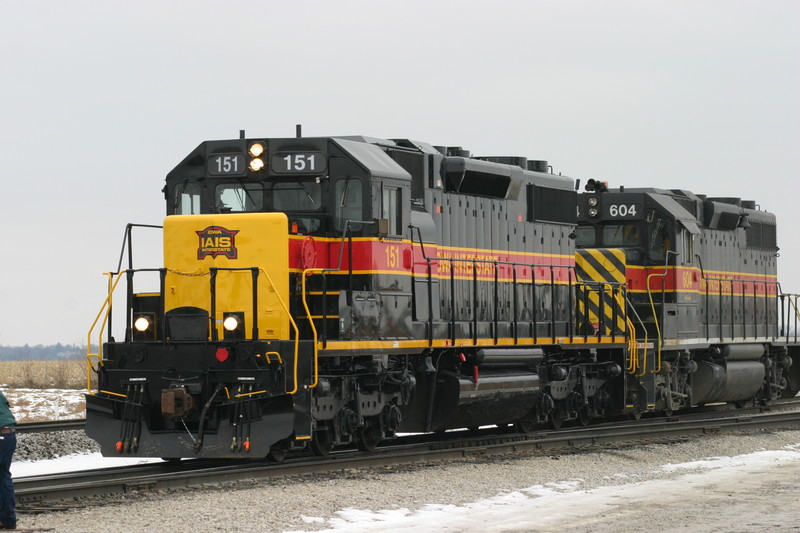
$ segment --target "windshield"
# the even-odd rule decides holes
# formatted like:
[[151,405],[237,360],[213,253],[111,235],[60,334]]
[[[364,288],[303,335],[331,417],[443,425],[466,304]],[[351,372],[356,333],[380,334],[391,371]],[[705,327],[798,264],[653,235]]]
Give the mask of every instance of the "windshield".
[[261,211],[263,208],[263,186],[259,183],[237,183],[235,184],[221,184],[216,186],[215,193],[215,209],[219,212],[244,212]]
[[603,246],[633,246],[641,244],[641,233],[637,224],[616,224],[614,225],[608,225],[603,228]]
[[274,209],[280,211],[314,211],[320,209],[322,200],[321,184],[314,182],[307,182],[298,181],[294,182],[290,182],[274,183],[272,199]]

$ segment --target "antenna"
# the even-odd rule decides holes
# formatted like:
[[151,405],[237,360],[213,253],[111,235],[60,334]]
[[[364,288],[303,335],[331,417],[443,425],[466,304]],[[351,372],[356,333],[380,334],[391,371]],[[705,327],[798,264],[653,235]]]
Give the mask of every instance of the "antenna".
[[296,136],[297,138],[301,138],[302,136],[302,126],[301,124],[297,124],[296,127]]
[[240,139],[245,139],[245,131],[244,129],[240,129],[239,131]]

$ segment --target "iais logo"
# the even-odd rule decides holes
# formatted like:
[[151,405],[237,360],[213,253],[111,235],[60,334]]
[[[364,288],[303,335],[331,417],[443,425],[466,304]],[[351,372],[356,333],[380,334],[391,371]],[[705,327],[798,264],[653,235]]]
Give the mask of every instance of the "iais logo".
[[203,230],[196,232],[199,237],[199,244],[197,256],[198,260],[202,259],[208,256],[214,258],[220,255],[224,256],[230,259],[236,259],[238,254],[237,248],[235,246],[235,236],[240,230],[229,230],[225,228],[217,226],[209,226]]

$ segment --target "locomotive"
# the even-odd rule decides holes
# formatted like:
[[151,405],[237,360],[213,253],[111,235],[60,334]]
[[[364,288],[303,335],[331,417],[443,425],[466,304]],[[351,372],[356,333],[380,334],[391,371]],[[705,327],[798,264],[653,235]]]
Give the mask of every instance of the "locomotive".
[[[288,451],[307,448],[322,456],[338,445],[355,445],[367,451],[400,432],[433,432],[492,424],[527,431],[546,421],[557,428],[570,419],[587,425],[593,418],[672,410],[715,401],[765,401],[797,391],[798,345],[786,327],[797,315],[797,297],[780,294],[775,273],[774,217],[749,205],[703,199],[685,192],[601,190],[578,194],[575,180],[553,173],[546,161],[506,156],[473,157],[469,151],[409,140],[362,137],[301,137],[299,129],[295,138],[238,138],[203,142],[166,176],[162,267],[133,268],[132,223],[125,234],[129,267],[108,273],[108,295],[90,331],[87,359],[98,385],[86,395],[86,430],[107,456],[257,458],[282,459]],[[740,227],[743,219],[760,225],[759,241]],[[658,255],[645,232],[666,236]],[[635,240],[620,229],[624,222],[642,233]],[[124,313],[118,341],[114,327]]]
[[760,210],[755,202],[731,197],[712,198],[682,190],[608,188],[605,182],[590,180],[580,198],[576,246],[597,275],[626,282],[630,312],[638,326],[638,337],[652,340],[653,348],[641,372],[653,376],[646,403],[667,413],[690,406],[718,402],[763,402],[796,395],[800,387],[797,338],[797,297],[781,292],[777,274],[776,215]]

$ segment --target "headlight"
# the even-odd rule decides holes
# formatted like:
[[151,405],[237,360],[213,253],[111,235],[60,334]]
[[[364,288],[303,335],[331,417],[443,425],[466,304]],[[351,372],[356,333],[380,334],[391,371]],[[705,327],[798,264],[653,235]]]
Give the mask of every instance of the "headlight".
[[140,316],[135,320],[134,325],[135,329],[140,332],[144,332],[148,330],[150,326],[150,320],[144,316]]
[[224,319],[223,323],[223,327],[228,331],[235,331],[239,326],[239,321],[237,317],[233,316],[229,316]]
[[596,208],[593,208],[589,209],[588,213],[590,217],[595,217],[598,215],[598,211]]
[[264,152],[265,148],[263,144],[258,142],[254,142],[256,143],[251,144],[249,148],[248,153],[253,157],[257,157],[261,156]]
[[588,200],[588,205],[591,207],[595,207],[598,203],[598,199],[595,197],[590,197]]
[[254,172],[256,172],[261,171],[264,167],[264,161],[259,158],[255,158],[250,161],[249,165],[249,169]]

